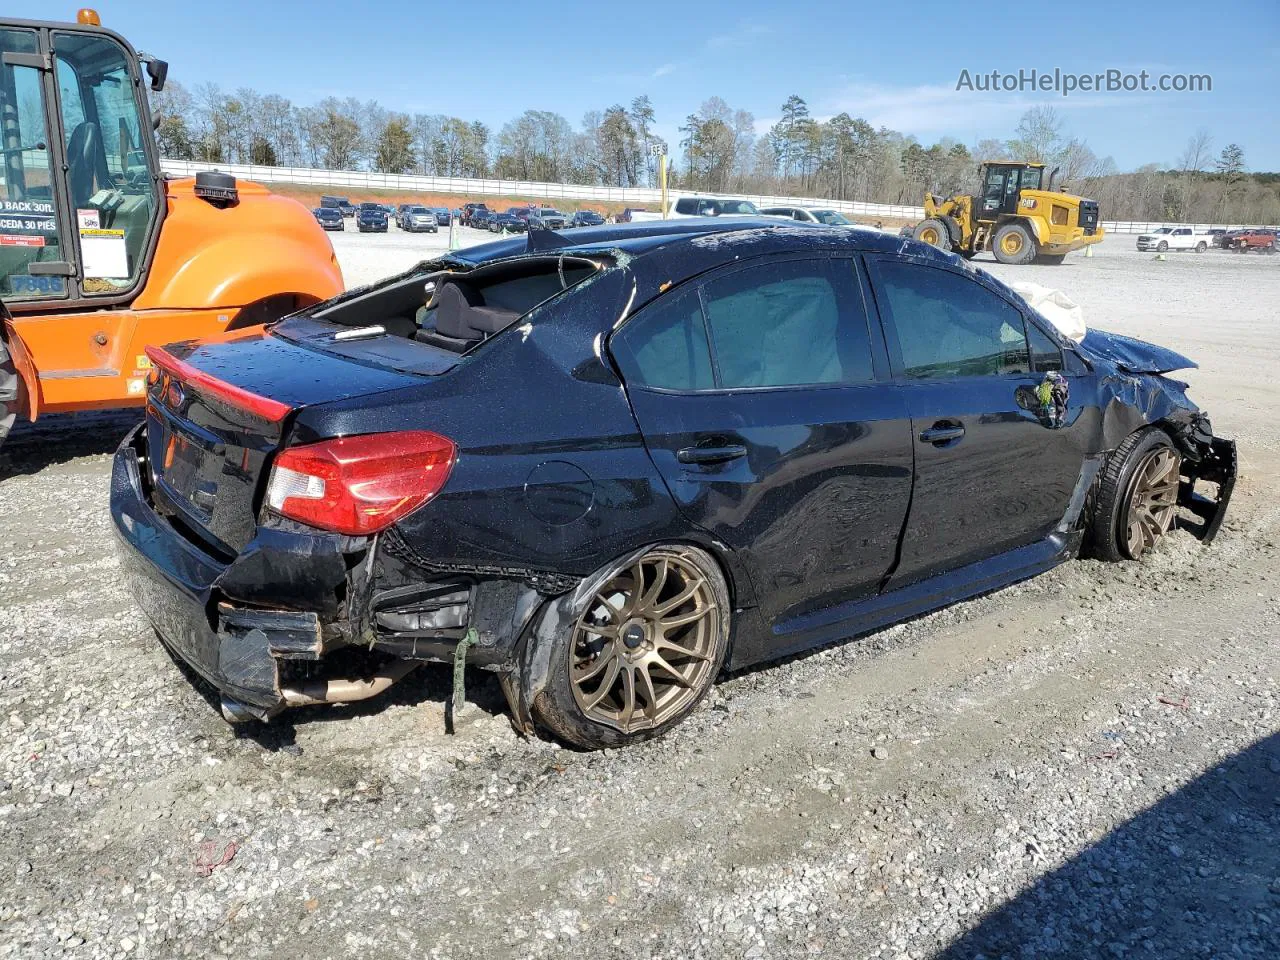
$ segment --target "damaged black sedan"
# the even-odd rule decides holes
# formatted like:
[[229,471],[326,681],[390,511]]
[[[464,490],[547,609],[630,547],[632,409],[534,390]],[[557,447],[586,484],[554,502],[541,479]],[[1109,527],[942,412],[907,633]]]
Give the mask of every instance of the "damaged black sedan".
[[1095,331],[1068,341],[1009,288],[952,255],[877,231],[778,224],[776,220],[681,220],[524,236],[459,252],[288,317],[257,335],[153,349],[146,418],[115,455],[110,506],[129,583],[165,643],[221,691],[227,719],[270,718],[288,707],[371,697],[427,660],[496,672],[519,730],[542,728],[580,747],[617,746],[663,732],[691,711],[722,672],[842,639],[1038,574],[1084,551],[1111,560],[1138,558],[1175,524],[1208,542],[1218,530],[1235,478],[1235,444],[1219,437],[1169,372],[1195,364],[1161,347]]

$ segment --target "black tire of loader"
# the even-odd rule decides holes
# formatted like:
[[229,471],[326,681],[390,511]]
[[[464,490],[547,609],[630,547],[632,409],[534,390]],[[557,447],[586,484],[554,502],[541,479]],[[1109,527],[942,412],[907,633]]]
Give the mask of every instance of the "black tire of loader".
[[4,442],[16,418],[21,382],[6,343],[0,338],[0,445]]

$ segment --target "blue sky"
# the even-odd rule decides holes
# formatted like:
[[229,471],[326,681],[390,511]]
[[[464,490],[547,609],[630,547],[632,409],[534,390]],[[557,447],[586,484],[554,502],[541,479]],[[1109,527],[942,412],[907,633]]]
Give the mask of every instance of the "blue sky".
[[[171,64],[170,76],[190,87],[209,80],[228,88],[247,86],[307,103],[329,95],[376,99],[389,109],[457,115],[498,126],[528,107],[557,111],[577,126],[584,112],[647,93],[657,109],[659,131],[674,142],[680,121],[711,94],[756,115],[758,130],[772,123],[785,96],[798,92],[820,119],[843,110],[931,142],[946,134],[971,145],[983,137],[1008,138],[1025,108],[1048,101],[1061,111],[1068,131],[1127,170],[1148,162],[1172,165],[1196,128],[1209,129],[1215,153],[1232,140],[1243,145],[1250,170],[1280,170],[1280,0],[1117,2],[1014,2],[806,3],[647,0],[631,5],[568,1],[538,4],[500,0],[462,5],[390,0],[360,3],[229,0],[157,11],[155,0],[100,0],[102,22]],[[1214,89],[1208,93],[996,93],[956,92],[959,73],[1031,69],[1088,72],[1210,73]],[[74,17],[74,0],[9,0],[8,13],[23,17]]]

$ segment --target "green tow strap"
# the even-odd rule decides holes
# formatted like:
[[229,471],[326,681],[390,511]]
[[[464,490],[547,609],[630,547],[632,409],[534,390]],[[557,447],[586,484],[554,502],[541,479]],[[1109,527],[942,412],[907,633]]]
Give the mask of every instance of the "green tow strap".
[[453,679],[452,712],[455,717],[459,715],[465,704],[465,683],[464,679],[466,655],[469,647],[478,642],[478,635],[475,629],[471,628],[456,646],[453,662]]

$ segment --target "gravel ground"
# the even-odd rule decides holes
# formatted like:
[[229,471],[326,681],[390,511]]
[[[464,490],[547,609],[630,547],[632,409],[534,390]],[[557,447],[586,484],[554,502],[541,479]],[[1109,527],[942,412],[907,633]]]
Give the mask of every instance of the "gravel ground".
[[[115,414],[57,420],[19,431],[0,454],[0,933],[0,957],[408,957],[793,958],[1280,957],[1280,552],[1280,459],[1276,431],[1280,262],[1273,258],[1186,254],[1156,263],[1121,236],[1060,268],[990,269],[1064,288],[1085,305],[1090,323],[1164,342],[1202,362],[1187,378],[1221,433],[1239,438],[1244,472],[1223,534],[1210,549],[1175,534],[1141,564],[1074,563],[1031,581],[838,647],[726,679],[699,712],[665,739],[624,751],[582,754],[512,734],[495,684],[476,674],[457,736],[443,734],[444,671],[423,669],[382,699],[347,709],[301,711],[266,729],[230,729],[157,643],[120,583],[105,510],[109,454],[132,418]],[[448,237],[392,234],[333,236],[350,283],[397,271],[445,245]]]

